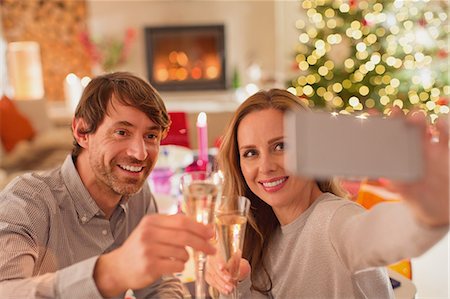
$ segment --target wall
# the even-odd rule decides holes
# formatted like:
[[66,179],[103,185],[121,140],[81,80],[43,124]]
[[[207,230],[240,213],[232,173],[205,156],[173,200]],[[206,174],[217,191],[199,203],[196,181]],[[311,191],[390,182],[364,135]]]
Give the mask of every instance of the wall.
[[275,8],[275,31],[276,39],[275,46],[276,64],[275,75],[277,83],[277,86],[287,88],[285,83],[298,75],[296,69],[293,68],[295,62],[296,48],[298,41],[299,32],[295,24],[298,19],[306,19],[305,13],[300,5],[300,1],[277,1]]
[[[90,64],[86,51],[80,42],[80,34],[86,31],[86,5],[85,1],[62,0],[58,1],[45,1],[29,0],[25,1],[5,0],[0,2],[1,15],[0,22],[2,29],[1,35],[7,42],[22,41],[34,41],[39,42],[44,80],[45,98],[51,101],[59,101],[64,99],[63,84],[65,78],[68,73],[73,72],[80,76],[91,75]],[[3,55],[4,51],[0,49],[0,54]]]
[[[147,79],[147,73],[144,28],[148,26],[179,25],[225,24],[226,62],[227,80],[229,85],[233,71],[237,67],[242,79],[242,84],[249,83],[246,74],[246,69],[252,62],[260,65],[266,78],[275,83],[275,74],[280,73],[278,69],[277,58],[279,44],[276,25],[277,11],[280,2],[270,1],[188,1],[184,0],[168,1],[110,1],[88,0],[88,22],[91,36],[105,38],[110,37],[119,38],[123,36],[125,29],[131,27],[136,29],[137,36],[131,50],[130,58],[120,69],[127,70]],[[205,111],[212,117],[208,117],[208,133],[210,146],[214,144],[215,139],[219,136],[238,104],[233,91],[229,88],[225,90],[172,92],[160,92],[169,111],[184,111],[188,113],[189,128],[195,128],[196,114],[200,111]],[[194,129],[189,132],[192,146],[196,148],[196,133]],[[294,5],[298,4],[293,0]]]
[[[89,63],[86,53],[79,40],[80,30],[84,31],[86,27],[92,37],[103,39],[113,38],[122,39],[126,28],[133,28],[137,30],[137,36],[131,50],[131,57],[126,64],[116,70],[127,70],[147,78],[144,37],[144,28],[148,26],[171,25],[212,24],[223,23],[226,27],[227,77],[229,83],[233,72],[237,68],[243,85],[250,82],[246,72],[247,67],[254,62],[260,65],[263,71],[263,82],[259,82],[259,88],[283,87],[286,80],[286,71],[290,68],[297,36],[294,24],[301,12],[297,1],[193,1],[189,0],[161,1],[129,1],[93,0],[53,2],[49,3],[33,0],[21,2],[6,0],[1,7],[3,27],[8,29],[4,34],[7,41],[22,39],[28,34],[34,33],[32,40],[42,39],[41,50],[45,75],[46,99],[58,101],[63,101],[62,80],[70,71],[82,76],[90,74]],[[167,92],[163,94],[165,99],[170,102],[192,102],[190,109],[199,110],[194,103],[199,102],[198,108],[205,102],[227,102],[226,109],[230,111],[236,108],[234,92],[230,89],[222,91],[180,92]],[[74,20],[81,25],[71,26]],[[19,13],[24,17],[16,17]]]
[[450,242],[449,233],[447,233],[446,237],[441,240],[432,248],[427,252],[421,256],[412,260],[413,280],[417,288],[417,299],[426,299],[430,298],[441,299],[446,299],[450,298],[450,260],[449,256],[450,252]]
[[[132,49],[131,58],[123,68],[147,78],[145,51],[144,30],[146,26],[174,25],[213,24],[223,23],[225,27],[227,70],[228,83],[233,71],[237,67],[245,82],[245,69],[253,62],[259,63],[265,73],[271,76],[275,73],[276,66],[275,1],[163,1],[108,1],[88,0],[88,23],[93,36],[108,36],[121,37],[126,27],[134,27],[137,31],[137,38]],[[166,92],[161,94],[168,101],[233,101],[233,92],[228,91],[196,92]]]

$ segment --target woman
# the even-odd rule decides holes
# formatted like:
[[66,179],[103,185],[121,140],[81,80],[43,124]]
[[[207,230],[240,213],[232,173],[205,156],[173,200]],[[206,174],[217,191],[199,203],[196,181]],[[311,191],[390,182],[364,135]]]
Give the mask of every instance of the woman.
[[[430,228],[421,223],[401,204],[380,205],[367,212],[360,206],[344,198],[344,194],[335,181],[320,181],[289,175],[284,168],[284,152],[283,117],[286,110],[308,109],[299,99],[285,90],[274,89],[259,92],[247,99],[237,110],[225,135],[219,155],[219,163],[225,178],[224,194],[243,194],[251,200],[251,213],[246,233],[238,287],[242,298],[388,298],[394,295],[384,268],[377,268],[407,257],[418,255],[442,238],[448,229],[448,221],[437,228]],[[209,259],[207,270],[207,282],[224,294],[230,293],[234,286],[223,264],[215,259]],[[414,240],[414,244],[403,243]]]

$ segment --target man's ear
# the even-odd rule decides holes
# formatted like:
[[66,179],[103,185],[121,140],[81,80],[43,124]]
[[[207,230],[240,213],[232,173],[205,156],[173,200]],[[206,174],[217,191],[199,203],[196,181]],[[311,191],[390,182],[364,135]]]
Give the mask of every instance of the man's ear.
[[83,148],[87,148],[88,146],[88,135],[90,134],[85,133],[87,126],[85,121],[81,118],[76,118],[74,117],[72,121],[72,129],[73,135],[78,144],[79,145]]

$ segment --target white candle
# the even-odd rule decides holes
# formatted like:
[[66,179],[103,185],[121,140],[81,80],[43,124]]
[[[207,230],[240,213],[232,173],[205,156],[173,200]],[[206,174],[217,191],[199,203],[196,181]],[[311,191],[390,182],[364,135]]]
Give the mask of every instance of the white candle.
[[197,125],[196,123],[197,129],[198,146],[199,160],[200,160],[206,163],[208,162],[208,145],[207,124],[207,117],[205,112],[200,112],[197,119]]
[[66,76],[66,77],[64,81],[64,89],[66,104],[70,112],[75,112],[75,110],[81,97],[82,91],[83,91],[83,87],[80,78],[75,75],[76,74],[71,73]]
[[42,69],[39,44],[37,42],[27,41],[22,42],[12,42],[8,44],[7,51],[7,58],[9,82],[14,90],[14,98],[17,100],[43,99],[44,95],[44,90]]

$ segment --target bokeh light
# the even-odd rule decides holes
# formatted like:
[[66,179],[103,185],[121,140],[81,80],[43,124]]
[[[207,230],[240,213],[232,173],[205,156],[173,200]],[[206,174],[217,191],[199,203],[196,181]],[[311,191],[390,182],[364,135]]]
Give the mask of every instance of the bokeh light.
[[449,114],[450,89],[448,64],[449,42],[448,1],[417,0],[413,1],[375,0],[360,0],[356,1],[338,0],[303,0],[301,6],[307,15],[296,22],[296,27],[299,31],[299,43],[294,57],[298,75],[287,83],[290,91],[305,98],[311,107],[347,113],[369,109],[376,109],[383,113],[389,113],[394,105],[408,112],[414,107],[424,110],[432,120],[440,114]]

